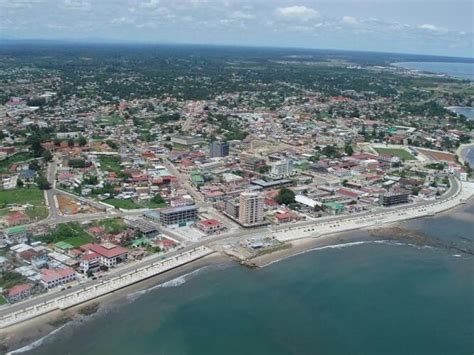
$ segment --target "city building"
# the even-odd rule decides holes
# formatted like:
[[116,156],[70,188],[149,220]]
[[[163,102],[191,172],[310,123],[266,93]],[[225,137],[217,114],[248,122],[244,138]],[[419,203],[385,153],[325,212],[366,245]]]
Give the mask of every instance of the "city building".
[[159,223],[165,226],[170,227],[180,227],[195,223],[198,218],[198,207],[194,205],[190,205],[188,206],[184,206],[164,209],[159,211]]
[[95,253],[99,255],[100,265],[105,266],[109,268],[113,267],[120,263],[125,261],[128,256],[128,249],[124,248],[111,243],[97,244],[90,243],[82,246],[81,245],[81,249]]
[[274,177],[275,178],[284,178],[292,175],[293,173],[294,167],[293,160],[289,159],[282,159],[270,163],[270,176]]
[[291,180],[287,179],[281,179],[269,181],[267,181],[260,179],[256,179],[258,180],[253,180],[252,179],[251,184],[259,187],[263,189],[272,189],[286,187],[290,186],[294,183]]
[[277,212],[275,216],[278,223],[286,223],[294,221],[297,221],[301,219],[299,215],[296,213],[292,211],[280,211],[282,212]]
[[258,224],[263,221],[264,217],[263,211],[265,198],[262,194],[254,192],[244,192],[240,194],[239,203],[239,220],[242,225],[253,225]]
[[159,233],[156,226],[144,219],[140,218],[135,218],[132,217],[128,218],[124,218],[125,223],[132,228],[138,231],[143,235],[148,238],[151,238],[155,237],[160,234]]
[[394,191],[391,191],[381,194],[380,201],[381,199],[381,204],[384,206],[389,206],[398,204],[407,203],[409,202],[409,198],[410,192],[406,190],[398,190]]
[[81,256],[80,265],[80,269],[83,273],[87,273],[90,269],[91,272],[95,272],[99,270],[101,265],[100,262],[100,255],[94,252],[91,252]]
[[201,137],[195,136],[176,136],[171,138],[171,142],[174,143],[186,146],[190,146],[203,143],[204,141],[205,140]]
[[237,219],[239,218],[239,212],[240,206],[238,200],[234,199],[230,199],[225,201],[225,214],[226,214],[231,217]]
[[21,301],[27,298],[31,295],[31,290],[33,286],[30,284],[21,284],[14,286],[7,290],[6,297],[9,303],[13,303]]
[[41,279],[40,281],[43,286],[48,289],[63,285],[70,282],[75,281],[77,276],[75,272],[72,268],[66,267],[66,268],[54,270],[52,269],[41,269]]
[[222,223],[215,219],[207,219],[198,222],[197,225],[198,228],[208,234],[214,233],[225,230],[227,228]]
[[340,203],[334,202],[326,202],[322,204],[323,209],[332,215],[336,215],[341,214],[344,210],[344,205]]
[[225,157],[229,155],[229,144],[225,142],[219,141],[215,141],[210,143],[209,148],[209,154],[211,158],[218,157]]
[[29,217],[25,213],[18,211],[16,211],[9,214],[5,217],[5,220],[7,227],[12,227],[20,225],[29,223]]
[[26,227],[27,226],[14,226],[16,227],[12,227],[5,229],[4,234],[6,238],[7,239],[15,243],[21,243],[26,241],[28,237],[28,231]]

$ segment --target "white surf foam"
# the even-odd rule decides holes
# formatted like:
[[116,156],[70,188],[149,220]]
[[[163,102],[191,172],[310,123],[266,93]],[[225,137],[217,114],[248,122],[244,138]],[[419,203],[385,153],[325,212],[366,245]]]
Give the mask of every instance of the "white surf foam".
[[390,240],[371,240],[369,241],[361,241],[344,243],[312,248],[284,258],[278,259],[262,266],[262,267],[266,267],[289,258],[300,255],[310,252],[328,249],[340,249],[355,246],[367,244],[382,244],[400,246],[408,246],[413,247],[419,249],[432,249],[435,247],[429,246],[422,246],[406,243],[401,242],[397,242]]
[[[317,251],[321,250],[330,249],[340,249],[348,247],[366,244],[375,242],[373,241],[359,241],[357,242],[351,242],[338,244],[330,245],[319,247],[312,248],[298,253],[290,256],[289,257],[292,257],[305,254],[309,252]],[[269,263],[264,265],[263,267],[266,267],[275,263],[279,262],[288,258],[288,256],[284,258],[278,259]]]
[[177,287],[181,286],[192,278],[206,270],[208,270],[211,268],[222,268],[227,267],[226,264],[219,264],[215,265],[211,265],[205,266],[178,277],[157,285],[151,287],[144,290],[137,291],[127,295],[127,299],[134,300],[143,295],[147,293],[160,288],[164,288]]
[[15,354],[26,352],[34,349],[42,345],[46,339],[47,339],[51,337],[55,334],[57,333],[66,326],[66,324],[54,330],[48,334],[30,344],[18,349],[12,351],[7,353],[6,355],[10,355]]

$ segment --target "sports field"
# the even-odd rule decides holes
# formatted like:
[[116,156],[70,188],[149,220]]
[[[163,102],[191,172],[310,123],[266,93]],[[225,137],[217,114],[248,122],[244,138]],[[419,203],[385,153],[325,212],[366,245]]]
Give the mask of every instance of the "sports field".
[[410,160],[416,160],[416,158],[406,150],[405,149],[397,148],[377,148],[379,147],[373,149],[380,154],[388,154],[399,157],[399,158],[407,161]]

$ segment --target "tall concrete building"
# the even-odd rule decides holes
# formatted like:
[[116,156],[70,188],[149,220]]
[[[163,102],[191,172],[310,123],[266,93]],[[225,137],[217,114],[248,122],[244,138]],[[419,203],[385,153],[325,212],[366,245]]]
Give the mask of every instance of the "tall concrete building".
[[283,159],[270,163],[270,175],[273,177],[278,178],[282,178],[287,177],[293,175],[293,171],[294,167],[293,160],[289,159]]
[[242,225],[250,225],[257,224],[263,222],[264,216],[264,196],[256,192],[244,192],[240,194],[239,205],[239,220]]
[[209,153],[211,158],[218,157],[225,157],[229,155],[229,144],[225,142],[219,141],[215,141],[210,143],[209,148]]

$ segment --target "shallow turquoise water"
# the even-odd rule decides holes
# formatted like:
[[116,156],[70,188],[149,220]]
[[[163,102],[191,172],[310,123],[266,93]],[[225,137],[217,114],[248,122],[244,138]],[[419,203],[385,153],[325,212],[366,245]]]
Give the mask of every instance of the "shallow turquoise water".
[[[263,269],[251,270],[232,264],[214,265],[141,294],[135,294],[82,323],[68,326],[27,354],[115,354],[276,354],[473,354],[474,308],[473,256],[464,254],[458,257],[450,250],[370,243],[359,245],[314,251],[279,262]],[[442,240],[473,248],[472,206],[464,208],[458,215],[418,220],[405,225]]]
[[401,62],[394,64],[407,69],[423,71],[440,74],[445,74],[452,77],[463,79],[474,80],[474,63],[440,62]]

